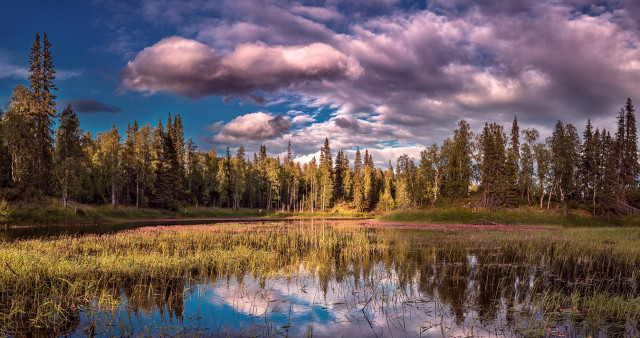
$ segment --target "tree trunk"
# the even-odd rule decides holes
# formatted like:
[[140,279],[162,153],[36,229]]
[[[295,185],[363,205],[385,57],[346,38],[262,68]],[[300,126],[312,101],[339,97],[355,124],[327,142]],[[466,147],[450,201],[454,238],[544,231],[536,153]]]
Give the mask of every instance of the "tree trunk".
[[111,198],[112,205],[115,209],[116,205],[116,184],[115,180],[112,180]]

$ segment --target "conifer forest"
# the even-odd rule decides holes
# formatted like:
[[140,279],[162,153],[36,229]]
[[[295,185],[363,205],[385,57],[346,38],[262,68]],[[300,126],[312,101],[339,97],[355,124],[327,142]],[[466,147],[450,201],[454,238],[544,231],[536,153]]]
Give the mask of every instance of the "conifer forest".
[[414,208],[454,202],[489,208],[511,208],[527,204],[548,208],[571,206],[587,209],[595,215],[623,215],[637,213],[640,206],[640,169],[635,111],[630,97],[619,110],[616,130],[606,130],[590,123],[578,127],[558,121],[549,137],[542,139],[538,130],[519,125],[515,115],[510,129],[488,121],[481,130],[473,131],[465,120],[460,121],[450,137],[423,150],[418,158],[402,155],[383,168],[377,167],[367,149],[357,149],[353,158],[348,158],[343,150],[331,149],[331,140],[326,137],[319,156],[306,163],[295,162],[290,144],[284,157],[270,157],[264,144],[257,152],[249,152],[242,146],[219,154],[214,150],[202,151],[190,139],[185,140],[180,114],[163,114],[155,124],[132,121],[124,131],[112,128],[96,135],[83,131],[71,104],[60,112],[56,110],[56,73],[50,49],[51,45],[45,33],[41,38],[36,34],[29,56],[29,87],[17,85],[2,114],[0,153],[0,182],[2,197],[9,201],[32,202],[50,196],[61,198],[63,203],[107,204],[176,209],[181,205],[212,206],[237,209],[242,207],[292,211],[324,211],[338,205],[363,211]]

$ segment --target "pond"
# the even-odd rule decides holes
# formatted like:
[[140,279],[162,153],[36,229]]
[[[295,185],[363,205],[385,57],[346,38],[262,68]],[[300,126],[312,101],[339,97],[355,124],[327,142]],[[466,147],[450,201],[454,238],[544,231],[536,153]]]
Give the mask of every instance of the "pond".
[[[640,328],[640,300],[638,296],[639,252],[631,244],[639,231],[632,229],[570,230],[553,227],[507,227],[381,224],[374,221],[297,220],[293,221],[232,223],[172,226],[147,226],[114,234],[67,236],[9,242],[0,254],[12,271],[3,271],[0,305],[0,334],[130,336],[150,335],[231,336],[455,336],[638,336]],[[30,257],[59,267],[47,270],[27,269]],[[46,282],[33,291],[18,281],[28,275]],[[13,304],[24,297],[24,316],[13,313],[20,308]],[[48,302],[32,298],[33,292],[56,304],[45,313]],[[42,313],[28,314],[35,303]],[[22,259],[11,254],[20,251]],[[53,260],[41,257],[43,251]]]

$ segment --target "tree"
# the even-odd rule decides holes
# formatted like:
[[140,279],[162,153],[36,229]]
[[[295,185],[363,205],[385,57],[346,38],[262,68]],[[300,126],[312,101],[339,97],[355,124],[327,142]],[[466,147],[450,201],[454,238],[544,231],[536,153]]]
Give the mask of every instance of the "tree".
[[547,192],[551,194],[550,188],[551,182],[551,152],[545,143],[539,143],[535,144],[534,149],[534,155],[536,160],[537,170],[537,176],[539,185],[540,195],[540,208],[543,208],[543,203],[545,195]]
[[471,158],[472,152],[472,143],[473,135],[468,124],[465,120],[461,120],[458,124],[458,128],[454,132],[453,142],[451,147],[446,148],[447,152],[446,155],[448,159],[444,170],[446,179],[443,183],[442,192],[444,196],[455,199],[461,198],[467,196],[473,173],[472,170],[472,162]]
[[378,204],[378,208],[387,212],[391,210],[394,206],[395,202],[393,197],[394,189],[394,173],[392,165],[389,159],[388,168],[384,173],[384,180],[383,191],[380,197]]
[[55,162],[54,175],[58,184],[58,191],[60,192],[63,206],[67,206],[69,197],[74,197],[77,191],[81,189],[80,183],[83,156],[81,146],[81,132],[78,119],[70,104],[63,111],[60,116],[57,130],[54,156]]
[[334,193],[334,179],[332,157],[328,139],[329,138],[325,138],[324,146],[321,148],[319,169],[320,171],[320,195],[322,210],[324,211],[326,207],[330,206]]
[[177,180],[176,185],[180,186],[179,194],[178,194],[177,198],[180,198],[184,193],[183,188],[186,175],[185,155],[186,157],[185,148],[185,144],[183,127],[181,117],[178,113],[174,118],[172,132],[172,141],[175,151],[177,159],[177,163],[176,168],[174,168]]
[[378,200],[378,196],[379,190],[376,174],[372,157],[368,150],[365,150],[364,163],[362,174],[363,178],[363,183],[364,205],[366,209],[370,210],[374,208]]
[[216,179],[218,184],[217,186],[217,190],[219,197],[219,202],[222,206],[223,202],[228,207],[230,206],[230,202],[231,176],[231,156],[230,152],[229,147],[227,147],[226,156],[221,159],[222,160],[218,167],[218,171]]
[[246,163],[244,157],[244,147],[240,146],[235,157],[231,159],[230,168],[231,166],[231,171],[230,182],[231,186],[233,203],[232,208],[237,211],[240,207],[240,202],[245,190],[246,186]]
[[440,149],[435,142],[432,146],[427,148],[420,153],[420,163],[418,168],[419,176],[424,183],[420,184],[423,188],[424,200],[428,202],[432,207],[437,202],[440,191],[443,169],[443,164]]
[[415,166],[413,158],[410,158],[407,154],[403,154],[397,159],[396,174],[396,196],[395,200],[397,206],[404,209],[411,205],[416,205],[416,193],[415,184],[417,168]]
[[520,133],[517,118],[514,116],[508,150],[504,175],[506,180],[505,205],[509,207],[516,207],[518,203],[518,177],[520,157],[520,146],[519,137]]
[[527,201],[530,205],[534,179],[534,150],[536,142],[539,137],[539,132],[534,128],[530,128],[522,131],[521,133],[523,136],[525,141],[521,146],[521,168],[519,181],[521,189],[522,195],[527,197]]
[[218,188],[219,184],[217,179],[219,170],[218,159],[215,149],[211,149],[209,152],[205,153],[204,158],[204,181],[203,192],[204,196],[203,199],[206,205],[212,206],[216,204],[218,194]]
[[135,131],[133,146],[134,158],[135,184],[135,206],[138,207],[141,205],[147,205],[146,191],[153,189],[154,172],[154,168],[152,164],[153,158],[153,147],[152,134],[153,132],[149,124],[147,124]]
[[[5,124],[0,122],[0,188],[9,188],[11,184],[11,156],[9,152],[7,135],[8,133]],[[0,108],[0,121],[4,120],[4,112]]]
[[601,176],[600,183],[598,188],[599,192],[596,197],[596,208],[600,214],[605,215],[618,213],[618,202],[620,198],[619,193],[619,182],[617,179],[620,175],[617,167],[618,163],[618,159],[616,151],[619,146],[618,142],[610,136],[610,133],[603,129],[601,136],[600,149]]
[[552,184],[553,188],[557,193],[560,202],[564,203],[566,198],[576,193],[578,185],[576,180],[578,165],[580,161],[579,151],[580,145],[580,139],[576,129],[570,124],[565,125],[560,121],[558,121],[551,136],[548,140],[551,152],[551,171],[553,176]]
[[21,188],[22,190],[33,185],[32,179],[33,175],[33,149],[31,143],[34,127],[34,120],[31,111],[31,94],[27,88],[21,85],[17,85],[14,89],[10,105],[3,118],[3,127],[6,132],[7,145],[9,153],[11,157],[11,170],[12,182]]
[[361,154],[358,146],[355,155],[353,174],[353,191],[352,189],[353,197],[353,201],[355,209],[359,211],[363,210],[364,204],[364,192],[363,169]]
[[[593,127],[589,118],[583,134],[583,142],[580,165],[580,173],[581,195],[584,200],[590,200],[594,201],[593,198],[595,190],[595,178],[597,166],[596,160],[597,161],[598,150],[597,143],[601,140],[595,140],[593,132]],[[599,132],[598,137],[599,139]]]
[[505,201],[505,194],[507,185],[506,178],[504,174],[506,161],[505,147],[507,141],[502,127],[495,123],[490,124],[485,123],[480,139],[480,150],[482,154],[481,173],[482,205],[489,207],[497,207],[502,205]]
[[634,107],[630,98],[628,98],[624,108],[625,116],[625,134],[624,165],[624,181],[627,198],[637,191],[640,175],[640,164],[638,160],[638,144],[636,120]]
[[344,159],[345,155],[341,149],[336,156],[334,171],[334,184],[333,182],[334,190],[334,201],[346,201],[345,186],[344,187],[346,171],[347,172],[349,168],[344,166]]
[[56,115],[55,96],[51,92],[58,90],[53,82],[55,78],[55,71],[52,60],[50,46],[46,33],[43,36],[42,47],[40,44],[39,37],[37,33],[30,54],[30,60],[29,78],[32,97],[32,112],[34,119],[34,141],[32,146],[34,150],[33,163],[33,170],[35,174],[35,186],[41,188],[45,194],[49,191],[49,185],[53,160],[53,119]]
[[189,139],[186,143],[185,150],[186,178],[185,176],[186,184],[186,192],[188,201],[196,205],[196,207],[203,201],[204,189],[204,171],[203,169],[204,153],[198,150],[193,140]]
[[316,209],[317,196],[318,184],[319,186],[318,167],[315,155],[310,162],[304,166],[303,171],[304,178],[305,182],[306,191],[305,195],[309,206],[309,210],[314,213]]
[[122,182],[122,163],[121,158],[120,135],[114,124],[109,132],[97,134],[97,151],[93,160],[94,164],[99,168],[100,177],[105,189],[110,196],[111,204],[115,208],[118,202],[117,195]]
[[169,191],[166,191],[167,203],[173,203],[183,198],[183,186],[184,168],[182,164],[183,152],[182,153],[183,146],[176,144],[178,138],[177,134],[182,134],[181,125],[177,126],[171,121],[171,114],[169,114],[163,141],[163,164],[165,168],[164,172],[166,176],[166,186]]

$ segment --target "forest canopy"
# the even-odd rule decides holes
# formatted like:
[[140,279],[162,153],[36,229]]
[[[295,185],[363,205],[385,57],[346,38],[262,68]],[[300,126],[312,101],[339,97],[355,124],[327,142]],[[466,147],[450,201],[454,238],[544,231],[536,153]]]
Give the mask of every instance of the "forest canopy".
[[474,132],[466,121],[461,120],[450,137],[423,150],[418,159],[403,155],[383,169],[375,166],[370,151],[357,148],[353,159],[349,159],[342,149],[334,157],[327,137],[318,156],[307,163],[294,162],[290,141],[284,158],[268,156],[264,145],[255,153],[247,153],[243,146],[222,154],[198,149],[193,140],[185,140],[180,113],[159,119],[155,126],[132,121],[123,132],[114,127],[95,136],[82,130],[73,106],[69,104],[61,113],[56,110],[55,71],[47,35],[36,35],[29,55],[29,86],[17,85],[1,116],[0,133],[0,185],[2,198],[12,201],[42,201],[46,196],[60,197],[65,206],[71,201],[79,203],[144,206],[175,209],[184,204],[225,207],[236,209],[243,207],[300,211],[328,210],[336,206],[364,210],[424,207],[453,202],[491,208],[516,207],[523,205],[536,205],[542,208],[574,206],[585,208],[598,215],[637,213],[640,202],[637,126],[632,99],[628,99],[619,112],[615,132],[595,127],[588,121],[581,134],[575,126],[558,121],[550,137],[543,139],[535,128],[520,129],[516,116],[509,131],[495,123],[486,123],[481,130]]

